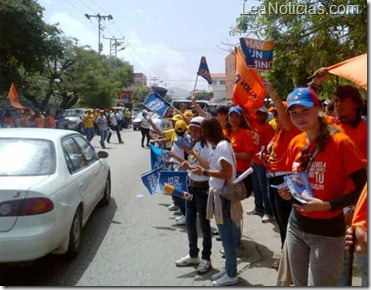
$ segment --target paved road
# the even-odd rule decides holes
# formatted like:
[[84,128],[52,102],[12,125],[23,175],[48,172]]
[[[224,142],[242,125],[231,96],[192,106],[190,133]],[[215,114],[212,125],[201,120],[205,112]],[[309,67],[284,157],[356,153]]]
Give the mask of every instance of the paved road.
[[[36,261],[31,265],[20,267],[8,267],[0,266],[0,285],[15,286],[174,286],[211,286],[210,277],[216,270],[201,276],[197,274],[194,267],[177,268],[173,262],[187,254],[188,248],[185,227],[175,225],[175,215],[166,208],[171,202],[171,197],[160,194],[149,196],[140,179],[140,174],[149,170],[149,150],[140,147],[140,132],[125,128],[122,133],[125,144],[118,144],[116,136],[111,137],[112,143],[107,146],[108,158],[112,172],[112,199],[108,208],[97,208],[91,217],[83,231],[83,250],[73,261],[67,261],[61,256],[49,255]],[[248,216],[244,214],[242,243],[244,247],[244,256],[238,259],[239,286],[275,286],[277,273],[270,265],[280,254],[280,240],[277,226],[273,223],[262,224],[258,216]],[[212,262],[215,269],[222,268],[225,261],[219,253],[221,242],[213,238]],[[243,201],[244,211],[253,207],[253,197]],[[91,142],[99,150],[98,136]],[[216,228],[213,220],[211,225]],[[201,246],[201,238],[198,245]]]

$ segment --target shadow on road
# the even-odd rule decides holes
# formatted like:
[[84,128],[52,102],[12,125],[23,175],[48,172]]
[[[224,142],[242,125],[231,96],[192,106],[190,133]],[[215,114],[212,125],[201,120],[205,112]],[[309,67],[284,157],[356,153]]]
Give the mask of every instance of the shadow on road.
[[72,260],[68,260],[62,255],[49,255],[24,265],[19,264],[11,265],[0,265],[0,285],[5,286],[63,286],[67,287],[76,285],[88,267],[90,263],[94,258],[112,223],[114,223],[113,218],[118,206],[112,197],[108,207],[97,207],[91,215],[82,232],[82,245],[80,253]]

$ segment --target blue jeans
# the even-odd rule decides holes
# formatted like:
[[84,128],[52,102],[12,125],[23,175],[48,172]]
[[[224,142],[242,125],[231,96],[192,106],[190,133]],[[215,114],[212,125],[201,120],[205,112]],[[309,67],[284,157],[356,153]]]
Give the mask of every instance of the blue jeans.
[[198,257],[199,249],[197,245],[198,238],[197,227],[197,215],[198,215],[200,227],[202,232],[203,242],[202,258],[210,261],[212,242],[212,235],[211,231],[210,222],[206,217],[206,211],[209,186],[207,182],[206,184],[199,187],[189,187],[189,192],[193,194],[192,201],[186,200],[186,225],[188,237],[189,245],[189,255],[193,258]]
[[253,162],[251,162],[251,166],[254,170],[252,174],[253,178],[253,189],[255,200],[255,210],[260,213],[266,214],[271,216],[273,215],[271,203],[270,203],[268,195],[268,183],[266,175],[266,167],[263,165],[259,165]]
[[107,128],[105,129],[100,129],[101,145],[103,145],[108,135],[108,130]]
[[237,226],[231,218],[230,213],[230,201],[220,197],[222,202],[223,214],[223,224],[217,224],[219,232],[221,237],[225,253],[226,260],[225,261],[225,266],[226,272],[229,277],[237,277],[237,264],[236,249],[236,245],[238,237],[236,235],[236,230]]
[[93,138],[95,134],[95,132],[94,127],[90,127],[92,128],[85,128],[84,130],[87,140],[90,142]]
[[336,286],[340,280],[340,276],[344,255],[344,237],[332,237],[306,233],[288,223],[286,240],[292,279],[295,286],[322,286]]

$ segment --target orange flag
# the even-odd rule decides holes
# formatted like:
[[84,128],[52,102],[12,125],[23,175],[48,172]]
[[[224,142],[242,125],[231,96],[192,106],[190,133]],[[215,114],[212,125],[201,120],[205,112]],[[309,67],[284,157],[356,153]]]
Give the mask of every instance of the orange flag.
[[239,50],[235,47],[235,76],[233,96],[233,104],[241,106],[250,111],[256,110],[264,105],[264,99],[266,95],[266,91],[264,87],[261,79],[257,72],[253,68],[249,68],[246,63],[245,59]]
[[12,106],[15,108],[25,110],[23,109],[28,109],[22,105],[21,104],[19,100],[18,94],[15,86],[14,83],[12,83],[8,94],[8,98]]

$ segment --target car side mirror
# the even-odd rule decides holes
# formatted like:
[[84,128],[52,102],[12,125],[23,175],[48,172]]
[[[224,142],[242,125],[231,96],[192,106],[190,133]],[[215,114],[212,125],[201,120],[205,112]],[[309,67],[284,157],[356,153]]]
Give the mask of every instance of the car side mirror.
[[101,159],[107,158],[109,155],[107,152],[103,151],[98,151],[97,154],[97,156]]

